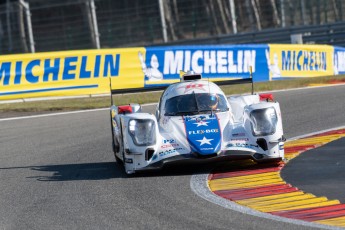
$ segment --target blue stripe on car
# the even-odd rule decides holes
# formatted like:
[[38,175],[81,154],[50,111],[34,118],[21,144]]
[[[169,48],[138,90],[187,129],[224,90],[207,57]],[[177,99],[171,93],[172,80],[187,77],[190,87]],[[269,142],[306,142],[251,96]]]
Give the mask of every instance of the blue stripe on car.
[[184,117],[186,130],[186,135],[192,151],[200,154],[201,155],[208,155],[216,153],[220,150],[221,146],[221,132],[218,121],[217,117],[214,115],[209,115],[203,116]]

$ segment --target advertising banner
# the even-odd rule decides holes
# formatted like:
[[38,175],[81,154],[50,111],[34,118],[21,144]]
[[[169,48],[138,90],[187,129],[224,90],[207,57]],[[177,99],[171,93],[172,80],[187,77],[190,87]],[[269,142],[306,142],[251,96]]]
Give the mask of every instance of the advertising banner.
[[307,77],[324,76],[345,73],[345,48],[322,45],[287,45],[277,44],[271,45],[263,44],[261,45],[213,45],[191,46],[142,47],[130,48],[69,51],[53,52],[30,54],[8,55],[0,57],[0,100],[7,100],[24,98],[102,94],[110,92],[110,78],[113,90],[148,89],[159,86],[167,86],[172,83],[180,81],[180,71],[192,71],[202,74],[203,78],[212,81],[224,81],[250,77],[250,66],[252,69],[254,82],[266,81],[294,77]]
[[268,45],[215,45],[211,46],[182,46],[160,47],[146,47],[146,56],[140,55],[140,60],[143,71],[145,74],[145,87],[160,86],[167,85],[179,81],[179,72],[191,70],[197,73],[201,73],[203,78],[208,79],[212,81],[237,79],[250,77],[249,71],[249,67],[252,66],[253,76],[254,81],[266,81],[269,79],[268,68],[266,57],[266,52],[268,52]]
[[334,75],[343,74],[345,74],[345,48],[341,47],[334,46]]
[[92,50],[70,51],[30,54],[10,55],[0,57],[0,100],[53,96],[67,96],[80,95],[101,94],[110,92],[109,83],[111,77],[113,89],[139,88],[144,88],[144,75],[139,64],[138,53],[145,54],[145,48],[127,48],[125,49],[112,49]]
[[294,45],[284,44],[269,44],[269,53],[267,53],[267,58],[269,61],[269,65],[270,79],[274,80],[283,78],[310,77],[333,75],[333,47],[326,45],[300,45],[292,44]]

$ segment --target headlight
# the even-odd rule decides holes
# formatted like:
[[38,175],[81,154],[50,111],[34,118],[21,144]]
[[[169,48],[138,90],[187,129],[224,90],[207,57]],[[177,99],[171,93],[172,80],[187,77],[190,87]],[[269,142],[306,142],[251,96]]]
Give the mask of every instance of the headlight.
[[134,143],[139,146],[150,145],[152,145],[156,143],[155,127],[155,124],[153,120],[148,119],[145,119],[141,120],[130,120],[129,123],[129,132],[132,138]]
[[250,117],[254,136],[264,136],[274,134],[276,131],[276,127],[278,119],[277,116],[275,109],[272,107],[269,108],[253,110],[250,114]]

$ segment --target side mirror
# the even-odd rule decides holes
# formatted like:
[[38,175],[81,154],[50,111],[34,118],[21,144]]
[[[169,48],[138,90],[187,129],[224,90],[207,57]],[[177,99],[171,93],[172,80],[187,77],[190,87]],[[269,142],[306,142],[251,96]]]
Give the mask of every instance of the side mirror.
[[141,105],[132,103],[130,105],[132,108],[133,113],[141,112]]

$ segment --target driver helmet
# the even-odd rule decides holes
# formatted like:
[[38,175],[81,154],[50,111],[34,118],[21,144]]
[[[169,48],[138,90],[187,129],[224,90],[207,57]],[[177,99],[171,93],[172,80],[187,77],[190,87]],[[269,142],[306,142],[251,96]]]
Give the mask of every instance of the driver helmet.
[[218,98],[217,94],[210,94],[209,97],[208,105],[210,109],[214,110],[217,109],[218,103],[219,98]]
[[213,110],[217,109],[218,105],[219,98],[217,94],[199,94],[199,97],[198,102],[202,105],[204,105],[201,107],[205,107],[202,109],[208,109]]

